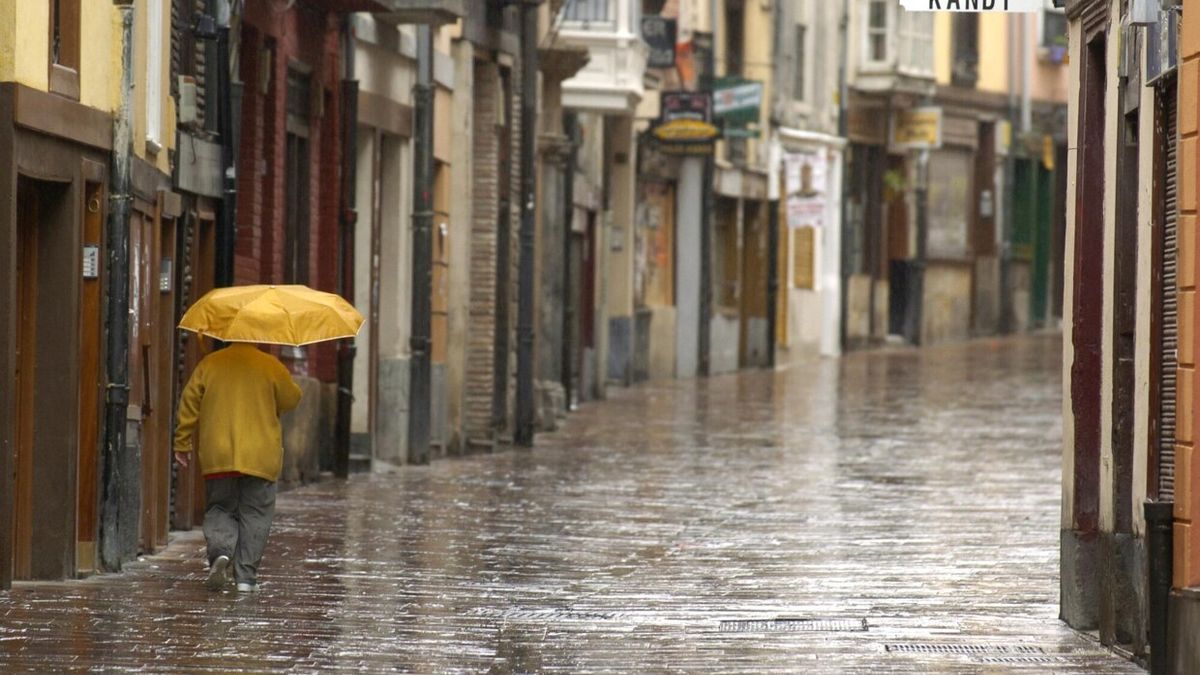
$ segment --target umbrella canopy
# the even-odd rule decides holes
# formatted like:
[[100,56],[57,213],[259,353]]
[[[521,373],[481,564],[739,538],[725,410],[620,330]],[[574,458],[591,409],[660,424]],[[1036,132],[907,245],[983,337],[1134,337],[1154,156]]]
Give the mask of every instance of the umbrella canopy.
[[363,316],[343,298],[335,294],[318,291],[302,285],[256,285],[213,289],[198,300],[183,316],[179,328],[227,342],[247,342],[297,346],[356,336],[364,320]]

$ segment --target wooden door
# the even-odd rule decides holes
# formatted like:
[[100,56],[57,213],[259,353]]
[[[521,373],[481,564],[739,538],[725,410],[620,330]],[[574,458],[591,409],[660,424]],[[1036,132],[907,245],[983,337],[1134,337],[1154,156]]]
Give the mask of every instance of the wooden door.
[[166,543],[168,516],[172,392],[170,364],[174,310],[170,283],[164,287],[160,273],[174,262],[164,264],[163,250],[174,251],[174,221],[161,221],[158,206],[152,206],[145,212],[135,213],[131,221],[131,306],[137,309],[131,328],[130,381],[132,403],[139,407],[141,418],[141,505],[139,539],[141,551],[152,551]]
[[[215,277],[215,237],[214,212],[199,208],[195,216],[190,217],[185,235],[178,238],[177,247],[180,263],[175,265],[177,310],[180,315],[194,302],[214,287]],[[173,525],[176,529],[189,530],[202,522],[205,508],[203,477],[197,462],[193,461],[185,468],[176,468],[176,483]],[[192,334],[181,332],[177,336],[180,345],[175,381],[175,390],[180,391],[201,359],[206,355],[211,343],[206,344]]]
[[79,575],[96,571],[99,516],[100,422],[102,411],[101,353],[102,333],[102,281],[104,274],[103,220],[106,192],[102,183],[86,183],[83,210],[83,242],[85,259],[80,303],[80,351],[79,428],[76,540],[76,571]]
[[39,219],[40,204],[35,189],[26,181],[18,180],[17,267],[16,273],[17,283],[16,395],[16,441],[13,566],[13,576],[17,579],[30,579],[32,569],[33,466],[34,416],[37,278],[37,226]]
[[759,367],[767,365],[768,345],[763,333],[756,334],[751,331],[752,324],[760,320],[765,327],[768,310],[767,296],[769,263],[767,250],[769,234],[766,216],[761,202],[745,201],[744,206],[744,217],[740,290],[740,313],[739,366],[744,367]]

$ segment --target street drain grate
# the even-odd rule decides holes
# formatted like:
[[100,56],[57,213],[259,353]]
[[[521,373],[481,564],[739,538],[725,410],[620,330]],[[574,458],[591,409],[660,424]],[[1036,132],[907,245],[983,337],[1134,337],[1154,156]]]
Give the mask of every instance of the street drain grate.
[[1029,656],[997,656],[979,657],[974,660],[982,664],[1056,664],[1075,662],[1075,657],[1060,655],[1031,655]]
[[625,613],[617,612],[585,611],[566,609],[511,609],[505,610],[481,609],[471,613],[478,615],[515,621],[590,621],[594,622],[623,620],[629,616]]
[[718,629],[722,632],[748,633],[769,632],[864,632],[868,630],[868,625],[866,619],[775,619],[773,620],[725,620],[720,622]]
[[982,656],[1000,654],[1040,655],[1045,653],[1045,649],[1039,646],[1019,645],[963,644],[896,643],[885,644],[886,651],[892,653],[927,654],[936,654]]

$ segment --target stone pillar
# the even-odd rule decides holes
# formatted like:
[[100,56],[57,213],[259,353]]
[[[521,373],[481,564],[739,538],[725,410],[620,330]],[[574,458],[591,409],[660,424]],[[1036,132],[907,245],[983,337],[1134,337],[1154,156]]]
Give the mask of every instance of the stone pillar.
[[634,238],[636,175],[635,167],[636,147],[632,115],[608,118],[611,153],[609,157],[611,225],[608,244],[607,287],[608,347],[607,369],[609,381],[627,385],[631,383],[634,345]]

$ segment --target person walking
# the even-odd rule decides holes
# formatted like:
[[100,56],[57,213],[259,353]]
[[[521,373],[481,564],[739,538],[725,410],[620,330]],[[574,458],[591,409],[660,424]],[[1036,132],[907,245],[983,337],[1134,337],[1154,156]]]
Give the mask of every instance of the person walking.
[[283,448],[279,415],[296,407],[303,394],[284,364],[252,343],[233,343],[209,354],[198,363],[181,395],[174,444],[174,459],[185,468],[195,454],[205,479],[206,511],[203,525],[210,571],[206,583],[211,590],[220,590],[228,585],[231,562],[237,592],[257,591],[257,574],[275,510],[276,484],[282,468]]

